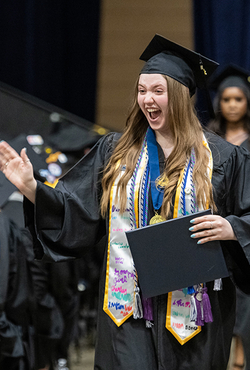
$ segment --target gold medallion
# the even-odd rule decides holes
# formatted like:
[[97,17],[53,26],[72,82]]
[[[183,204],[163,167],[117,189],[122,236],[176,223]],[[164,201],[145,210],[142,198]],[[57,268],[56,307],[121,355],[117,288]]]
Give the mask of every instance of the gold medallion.
[[167,220],[165,219],[160,215],[156,214],[155,213],[155,217],[154,215],[150,220],[149,224],[151,225],[156,224]]

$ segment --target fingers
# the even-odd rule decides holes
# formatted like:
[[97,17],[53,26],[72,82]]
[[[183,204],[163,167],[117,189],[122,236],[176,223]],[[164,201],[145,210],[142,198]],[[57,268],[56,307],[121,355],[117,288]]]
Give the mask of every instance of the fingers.
[[7,143],[3,141],[0,144],[0,166],[1,170],[5,170],[9,164],[9,162],[13,159],[18,157],[19,156],[17,152]]
[[233,229],[231,225],[226,218],[216,215],[208,215],[202,217],[196,218],[190,221],[193,225],[189,229],[192,233],[190,236],[195,239],[198,239],[197,244],[203,244],[209,241],[218,240],[237,240],[236,236]]
[[216,228],[218,221],[218,217],[221,217],[219,216],[210,215],[208,216],[198,217],[191,220],[190,222],[191,222],[193,226],[189,229],[192,231],[195,230],[208,229],[212,229]]
[[23,148],[20,155],[7,143],[3,141],[1,142],[0,143],[0,170],[5,173],[7,169],[12,160],[22,157],[21,158],[24,164],[29,163],[30,161],[26,153],[26,148]]
[[193,226],[188,229],[192,232],[191,237],[195,239],[198,239],[197,244],[202,244],[208,242],[208,241],[217,240],[219,239],[221,223],[221,217],[212,215],[206,215],[208,216],[198,217],[190,221],[195,226]]
[[25,165],[26,164],[30,162],[30,161],[26,153],[27,149],[26,151],[26,148],[23,148],[21,151],[20,155]]
[[205,229],[199,232],[192,233],[191,236],[192,238],[197,239],[198,239],[197,244],[202,244],[208,242],[208,241],[217,240],[219,239],[218,236],[217,230],[213,228],[214,229]]

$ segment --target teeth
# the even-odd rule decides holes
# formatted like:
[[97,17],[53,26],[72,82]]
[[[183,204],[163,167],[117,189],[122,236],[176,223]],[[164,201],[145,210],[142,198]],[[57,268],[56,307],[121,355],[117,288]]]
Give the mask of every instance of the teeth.
[[149,113],[154,112],[159,110],[157,109],[148,109],[147,110]]

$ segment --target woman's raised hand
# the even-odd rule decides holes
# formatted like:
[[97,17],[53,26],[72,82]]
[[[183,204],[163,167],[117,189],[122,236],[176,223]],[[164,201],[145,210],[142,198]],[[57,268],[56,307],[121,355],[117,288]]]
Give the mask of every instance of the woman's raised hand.
[[33,174],[33,167],[26,153],[26,149],[24,147],[19,155],[7,142],[3,141],[0,144],[0,169],[4,174],[9,181],[18,188],[21,193],[25,196],[33,203],[35,202],[35,198],[36,188],[37,184]]

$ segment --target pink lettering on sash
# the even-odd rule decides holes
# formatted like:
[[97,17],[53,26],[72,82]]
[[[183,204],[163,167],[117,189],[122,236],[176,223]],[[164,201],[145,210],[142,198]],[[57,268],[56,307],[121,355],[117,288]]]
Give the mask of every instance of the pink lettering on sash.
[[175,323],[175,321],[172,325],[172,327],[176,327],[178,329],[184,328],[184,327],[183,323]]
[[123,294],[127,294],[127,289],[123,289],[122,286],[118,287],[112,286],[112,291],[119,292]]

